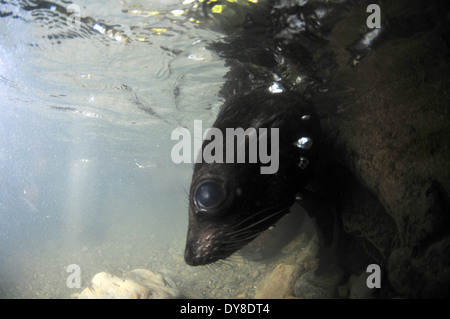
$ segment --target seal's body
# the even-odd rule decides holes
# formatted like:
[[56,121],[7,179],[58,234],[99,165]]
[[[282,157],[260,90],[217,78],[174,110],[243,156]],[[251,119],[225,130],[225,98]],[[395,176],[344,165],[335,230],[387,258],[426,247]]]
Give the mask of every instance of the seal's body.
[[[234,15],[242,18],[241,24],[223,20],[219,14],[216,20],[223,25],[228,35],[227,40],[212,44],[211,48],[227,61],[231,69],[226,76],[227,80],[220,92],[225,101],[213,126],[221,131],[224,137],[227,129],[277,128],[279,135],[279,167],[275,174],[261,174],[260,169],[264,163],[199,163],[195,165],[189,197],[189,223],[185,256],[188,265],[203,265],[228,257],[253,239],[283,216],[294,202],[298,193],[305,194],[304,189],[315,166],[319,144],[319,122],[309,99],[312,91],[321,89],[322,82],[318,79],[319,73],[312,62],[312,52],[316,52],[323,42],[317,35],[340,18],[342,12],[332,3],[325,10],[323,6],[313,3],[309,5],[275,8],[267,1],[255,7],[232,5],[233,12],[247,12]],[[292,9],[306,24],[307,28],[292,31]],[[203,144],[203,149],[209,145],[212,141],[206,140]]]

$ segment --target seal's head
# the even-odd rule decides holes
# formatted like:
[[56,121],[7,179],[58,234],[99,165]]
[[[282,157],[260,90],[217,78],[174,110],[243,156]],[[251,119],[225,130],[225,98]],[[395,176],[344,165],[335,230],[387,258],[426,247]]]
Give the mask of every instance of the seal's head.
[[198,265],[207,264],[227,257],[246,244],[278,220],[292,203],[292,198],[282,193],[282,189],[277,187],[278,177],[259,174],[259,167],[248,167],[244,164],[218,164],[204,166],[195,174],[190,193],[189,226],[185,256],[186,262],[191,265]]
[[[246,95],[223,106],[214,125],[225,135],[226,128],[275,128],[279,129],[277,149],[271,145],[270,150],[279,152],[279,166],[277,171],[271,174],[261,174],[261,167],[264,166],[259,157],[257,162],[251,162],[247,153],[245,163],[220,163],[216,162],[195,164],[189,197],[189,223],[185,253],[185,262],[192,266],[208,264],[226,258],[241,248],[272,225],[286,213],[295,200],[295,194],[306,184],[311,168],[316,146],[311,142],[317,139],[318,129],[318,122],[307,103],[289,94],[266,94],[262,92],[254,92]],[[211,140],[204,140],[203,151],[207,147]],[[268,138],[274,137],[269,129]],[[244,143],[249,144],[247,136]],[[223,146],[224,155],[227,147]],[[262,136],[258,135],[258,143]]]

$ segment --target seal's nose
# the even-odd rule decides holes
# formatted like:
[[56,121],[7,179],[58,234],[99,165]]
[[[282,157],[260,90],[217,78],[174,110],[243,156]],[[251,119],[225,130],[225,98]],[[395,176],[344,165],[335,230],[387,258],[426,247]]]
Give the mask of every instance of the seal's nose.
[[194,257],[194,252],[193,254],[192,248],[191,246],[187,244],[185,250],[184,257],[186,264],[190,265],[191,266],[195,266],[199,265],[199,264]]
[[206,244],[200,240],[200,242],[193,240],[187,239],[186,246],[184,256],[185,261],[187,265],[194,266],[205,265],[216,261],[222,258],[221,256],[214,253],[217,252],[217,249],[211,249],[211,244]]

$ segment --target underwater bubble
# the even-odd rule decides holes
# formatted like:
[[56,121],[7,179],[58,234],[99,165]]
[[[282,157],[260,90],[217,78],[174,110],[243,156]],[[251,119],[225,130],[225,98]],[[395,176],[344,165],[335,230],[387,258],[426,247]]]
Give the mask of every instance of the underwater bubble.
[[269,91],[272,93],[282,93],[284,90],[280,83],[275,82],[269,87]]
[[302,137],[297,141],[296,146],[302,149],[303,149],[307,150],[311,148],[312,144],[312,139],[311,139],[308,137]]
[[303,115],[301,119],[305,121],[307,121],[311,119],[311,115]]
[[300,157],[300,161],[299,162],[298,167],[302,169],[306,169],[309,164],[309,160],[308,159],[304,157]]

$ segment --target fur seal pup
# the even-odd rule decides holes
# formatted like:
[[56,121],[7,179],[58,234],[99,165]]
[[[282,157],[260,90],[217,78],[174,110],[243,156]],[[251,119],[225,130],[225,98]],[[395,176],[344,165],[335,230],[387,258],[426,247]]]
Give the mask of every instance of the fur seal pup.
[[[319,234],[319,241],[329,245],[328,233],[330,216],[323,216],[323,203],[313,194],[309,194],[305,187],[314,169],[320,141],[319,121],[310,102],[311,92],[323,89],[319,70],[313,61],[313,55],[325,42],[318,36],[327,30],[343,16],[345,5],[321,4],[312,3],[304,6],[282,7],[275,10],[272,2],[266,2],[253,6],[232,5],[235,19],[227,20],[226,16],[208,14],[224,27],[228,36],[226,41],[218,41],[210,46],[226,61],[231,70],[226,76],[227,80],[221,91],[225,101],[213,126],[221,131],[223,137],[228,128],[278,129],[279,135],[279,167],[275,174],[261,174],[260,169],[264,164],[258,159],[258,163],[249,163],[247,154],[245,163],[195,163],[189,196],[189,222],[185,253],[185,262],[190,265],[202,265],[226,258],[244,246],[277,221],[285,214],[296,200],[296,195],[300,193],[303,197],[302,206],[309,206],[308,213],[318,216],[316,223],[319,227],[325,225],[326,230]],[[292,32],[292,9],[304,20],[306,28]],[[210,149],[211,140],[205,140],[201,150]],[[202,11],[209,10],[205,1]],[[223,155],[227,148],[223,145]],[[244,144],[249,143],[247,136]],[[322,58],[322,64],[327,65]]]

